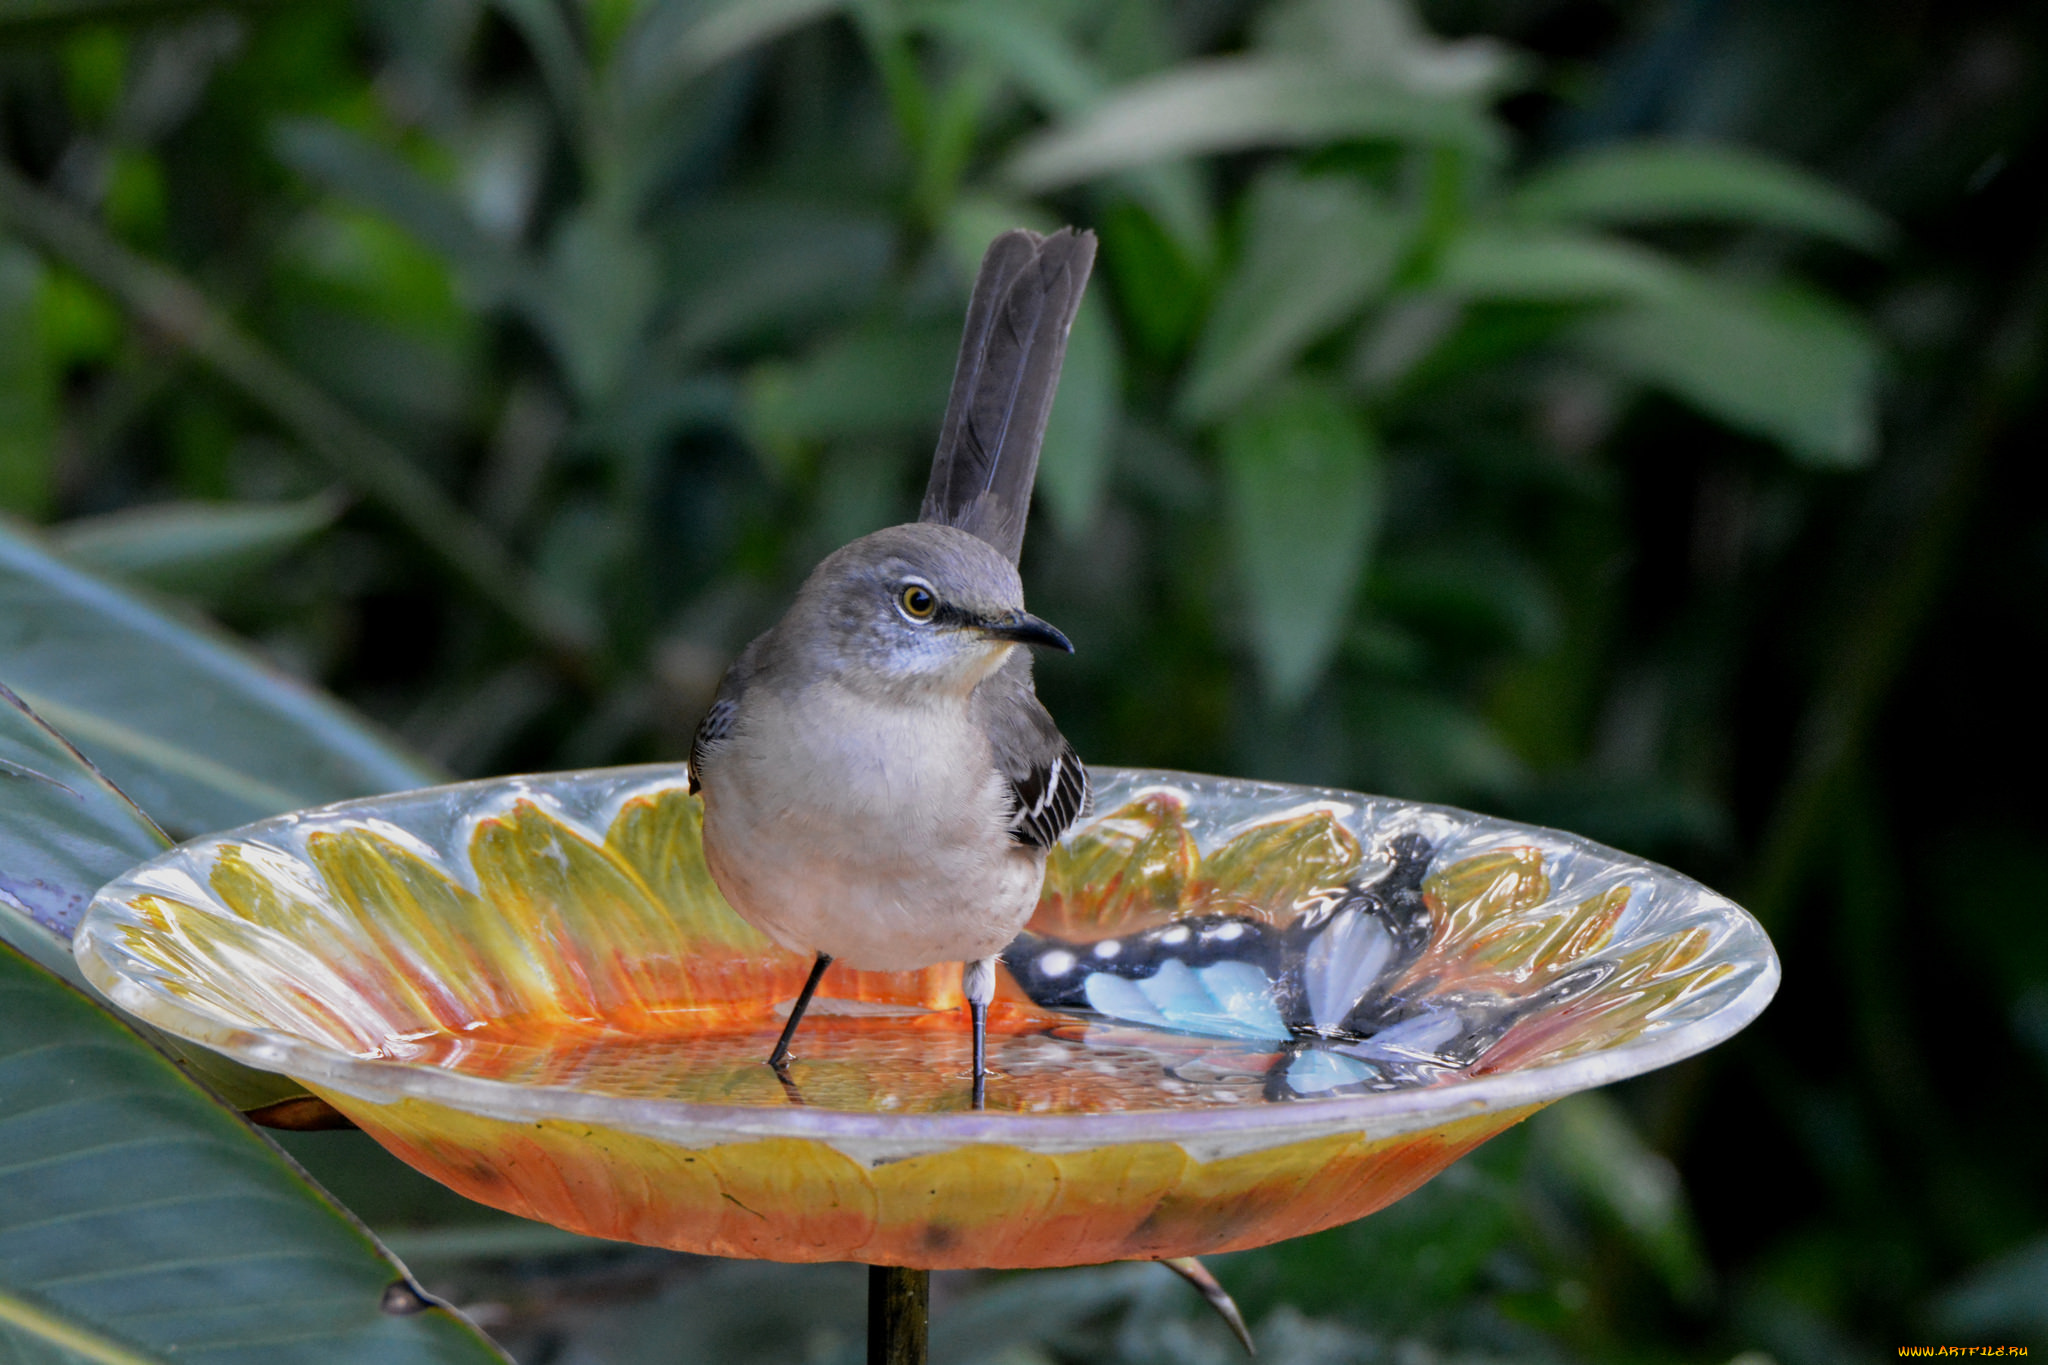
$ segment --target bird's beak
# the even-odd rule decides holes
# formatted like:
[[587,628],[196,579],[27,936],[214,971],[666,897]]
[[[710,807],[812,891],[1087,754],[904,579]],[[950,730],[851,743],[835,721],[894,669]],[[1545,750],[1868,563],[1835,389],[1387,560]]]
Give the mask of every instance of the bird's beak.
[[1019,611],[981,623],[980,630],[989,637],[1031,646],[1055,649],[1071,654],[1075,651],[1072,643],[1060,630],[1043,620],[1026,612]]

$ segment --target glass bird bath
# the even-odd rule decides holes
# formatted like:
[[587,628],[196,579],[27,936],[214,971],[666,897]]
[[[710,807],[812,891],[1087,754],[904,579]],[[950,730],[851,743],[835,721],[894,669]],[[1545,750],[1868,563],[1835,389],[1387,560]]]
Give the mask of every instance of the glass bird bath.
[[1548,1101],[1673,1062],[1723,1041],[1757,1015],[1777,987],[1778,963],[1760,926],[1731,902],[1674,873],[1562,833],[1354,793],[1141,771],[1097,770],[1097,805],[1054,856],[1036,918],[1011,950],[990,1025],[988,1109],[969,1110],[969,1037],[954,966],[897,974],[829,971],[785,1082],[763,1062],[810,964],[763,939],[726,908],[702,865],[699,804],[676,766],[481,781],[287,815],[180,847],[101,891],[76,941],[83,970],[119,1005],[167,1031],[301,1081],[405,1161],[475,1200],[583,1233],[723,1256],[919,1267],[1044,1267],[1225,1252],[1311,1232],[1379,1210]]

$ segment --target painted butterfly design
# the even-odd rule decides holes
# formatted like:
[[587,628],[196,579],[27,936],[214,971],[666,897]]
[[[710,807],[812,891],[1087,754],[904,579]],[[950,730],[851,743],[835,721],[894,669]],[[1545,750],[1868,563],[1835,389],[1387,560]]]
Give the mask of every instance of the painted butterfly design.
[[1266,1073],[1266,1098],[1281,1099],[1404,1088],[1432,1082],[1472,1064],[1516,1019],[1595,985],[1612,967],[1597,963],[1564,975],[1532,995],[1509,1000],[1489,992],[1462,994],[1429,976],[1390,991],[1428,946],[1433,922],[1422,888],[1436,851],[1424,837],[1407,832],[1389,842],[1390,867],[1371,885],[1356,883],[1282,927],[1248,915],[1210,914],[1185,918],[1132,935],[1080,943],[1024,932],[1006,949],[1002,959],[1029,998],[1043,1008],[1092,1015],[1104,1020],[1237,1042],[1274,1053]]

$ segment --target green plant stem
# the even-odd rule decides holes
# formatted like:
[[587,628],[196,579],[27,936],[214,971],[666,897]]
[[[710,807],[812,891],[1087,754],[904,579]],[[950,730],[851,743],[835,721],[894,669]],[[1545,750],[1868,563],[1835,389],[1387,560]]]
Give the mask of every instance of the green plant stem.
[[870,1266],[868,1300],[868,1365],[926,1365],[928,1356],[930,1271],[883,1266]]
[[193,283],[123,246],[87,216],[0,163],[0,216],[43,250],[107,292],[140,321],[195,356],[296,437],[315,456],[407,530],[478,598],[499,611],[579,679],[590,676],[596,642],[590,624],[537,579],[477,520],[413,465],[405,454],[230,321]]

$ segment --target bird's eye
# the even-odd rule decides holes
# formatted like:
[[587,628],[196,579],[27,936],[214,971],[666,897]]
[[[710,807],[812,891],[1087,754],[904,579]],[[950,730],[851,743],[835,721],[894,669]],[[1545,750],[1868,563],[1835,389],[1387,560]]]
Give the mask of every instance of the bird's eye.
[[900,592],[898,602],[903,612],[912,619],[918,621],[929,621],[935,613],[938,605],[935,595],[924,585],[915,582],[904,585]]

